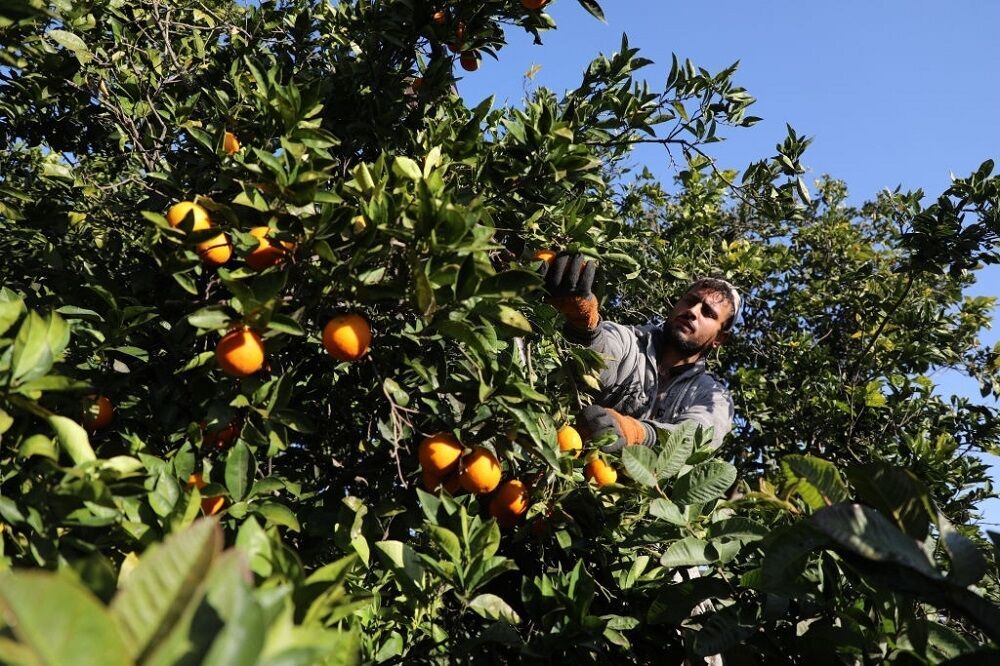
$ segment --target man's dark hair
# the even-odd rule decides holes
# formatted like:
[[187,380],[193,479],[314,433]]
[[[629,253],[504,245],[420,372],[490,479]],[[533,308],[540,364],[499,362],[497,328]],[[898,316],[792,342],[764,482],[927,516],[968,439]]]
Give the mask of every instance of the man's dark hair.
[[742,299],[739,293],[733,285],[724,279],[708,277],[699,279],[689,286],[686,293],[697,290],[704,289],[722,295],[731,307],[731,314],[722,325],[722,330],[727,332],[732,330],[736,319],[740,312],[742,305]]

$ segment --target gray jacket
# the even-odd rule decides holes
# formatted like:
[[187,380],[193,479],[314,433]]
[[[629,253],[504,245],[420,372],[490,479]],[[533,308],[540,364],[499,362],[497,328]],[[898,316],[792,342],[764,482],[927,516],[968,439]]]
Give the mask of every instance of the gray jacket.
[[720,381],[707,372],[704,359],[667,373],[659,373],[657,361],[666,343],[661,327],[656,325],[637,327],[602,321],[595,331],[581,335],[567,330],[567,338],[588,346],[603,357],[606,365],[600,372],[598,394],[595,403],[641,420],[647,431],[646,443],[656,442],[656,429],[673,430],[686,420],[713,428],[712,448],[718,448],[731,428],[734,412],[733,402],[728,391]]

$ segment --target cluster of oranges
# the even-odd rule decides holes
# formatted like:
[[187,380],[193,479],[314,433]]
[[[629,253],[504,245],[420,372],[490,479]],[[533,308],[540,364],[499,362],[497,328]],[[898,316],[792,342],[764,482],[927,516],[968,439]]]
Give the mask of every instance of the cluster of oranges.
[[[529,507],[529,487],[519,479],[509,479],[501,485],[502,473],[500,463],[491,451],[483,447],[476,447],[467,453],[462,443],[450,433],[442,432],[424,438],[418,446],[418,460],[421,467],[424,488],[431,491],[442,488],[453,495],[463,491],[480,495],[493,494],[489,502],[489,512],[503,528],[513,527]],[[566,425],[557,432],[557,441],[561,452],[577,457],[583,449],[582,437],[572,426]],[[613,469],[596,457],[585,466],[585,476],[599,486],[615,483],[617,475]]]
[[[242,326],[231,329],[220,341],[215,350],[216,365],[226,374],[236,377],[248,377],[264,367],[266,360],[265,347],[261,336],[249,327]],[[368,351],[371,341],[371,329],[366,319],[359,314],[349,313],[334,317],[325,325],[322,335],[323,344],[328,353],[338,361],[354,361],[363,357]],[[257,226],[248,232],[257,239],[258,245],[246,255],[246,263],[252,270],[261,271],[285,261],[296,248],[296,244],[288,241],[271,242],[271,229],[267,226]],[[212,220],[204,207],[192,201],[183,201],[175,204],[168,210],[166,218],[171,227],[177,228],[186,220],[191,220],[191,231],[200,231],[213,228]],[[226,233],[221,233],[197,244],[197,252],[205,263],[217,266],[228,262],[232,254],[232,245]],[[226,132],[225,152],[237,152],[240,144],[231,133]]]
[[524,483],[516,479],[509,480],[500,485],[502,474],[500,463],[492,452],[482,447],[477,447],[464,456],[465,447],[451,434],[443,432],[426,437],[419,445],[418,457],[423,473],[423,482],[426,489],[432,490],[442,487],[452,493],[463,491],[483,495],[496,491],[489,504],[489,510],[501,526],[512,527],[528,507],[528,490]]

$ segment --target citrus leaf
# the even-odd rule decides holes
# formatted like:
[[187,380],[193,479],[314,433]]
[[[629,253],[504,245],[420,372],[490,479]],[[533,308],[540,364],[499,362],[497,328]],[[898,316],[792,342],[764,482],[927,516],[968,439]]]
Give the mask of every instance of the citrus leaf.
[[91,592],[72,580],[48,572],[18,571],[0,577],[0,607],[24,650],[36,663],[86,666],[97,663],[111,665],[131,663],[124,639],[109,614]]
[[508,603],[499,596],[492,594],[480,594],[469,603],[469,607],[475,612],[486,619],[495,620],[502,620],[514,625],[520,623],[520,617]]
[[787,455],[780,460],[785,479],[785,490],[797,492],[812,509],[819,509],[848,499],[848,492],[840,475],[833,463],[812,456],[798,455]]
[[665,567],[672,568],[710,564],[713,560],[707,550],[709,545],[707,541],[689,536],[671,544],[661,557],[660,564]]
[[656,456],[652,450],[644,446],[631,446],[625,448],[622,453],[622,462],[629,477],[641,484],[650,487],[654,487],[658,484],[654,469],[656,465]]
[[723,461],[711,460],[694,466],[689,472],[678,479],[672,493],[672,500],[678,504],[685,505],[708,502],[722,496],[735,481],[737,474],[735,467]]
[[86,462],[96,460],[96,456],[90,444],[88,435],[84,428],[70,418],[52,414],[46,419],[55,432],[62,448],[68,454],[76,466]]
[[152,546],[142,557],[112,601],[111,612],[121,630],[130,655],[137,660],[152,652],[170,632],[200,589],[202,583],[222,548],[222,534],[216,520],[205,518],[197,521],[185,530],[168,536],[162,544]]
[[814,527],[844,548],[864,558],[878,562],[895,563],[908,567],[934,580],[939,580],[944,577],[934,568],[925,552],[919,548],[914,540],[906,535],[875,509],[857,504],[839,504],[819,510],[809,521]]

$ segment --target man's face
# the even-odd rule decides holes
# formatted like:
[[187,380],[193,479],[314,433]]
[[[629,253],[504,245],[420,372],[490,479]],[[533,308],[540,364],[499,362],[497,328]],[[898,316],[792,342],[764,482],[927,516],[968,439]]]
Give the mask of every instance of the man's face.
[[688,292],[673,308],[664,327],[671,342],[685,355],[692,355],[721,345],[729,335],[722,331],[722,326],[733,313],[731,306],[723,295],[715,291],[707,289],[696,289]]

